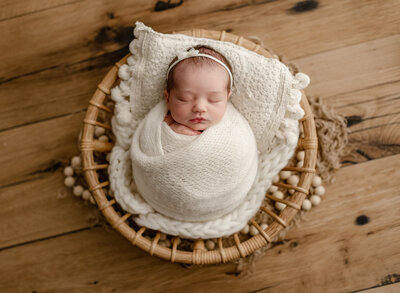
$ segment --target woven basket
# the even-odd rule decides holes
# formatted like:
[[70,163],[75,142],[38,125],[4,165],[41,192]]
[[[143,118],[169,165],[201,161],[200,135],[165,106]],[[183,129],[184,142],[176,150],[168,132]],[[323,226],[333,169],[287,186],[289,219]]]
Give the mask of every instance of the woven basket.
[[[293,218],[299,211],[304,200],[308,194],[313,176],[314,176],[318,145],[314,120],[310,107],[304,92],[300,103],[305,113],[304,117],[299,120],[303,127],[303,137],[299,138],[297,152],[304,149],[305,155],[303,167],[286,167],[282,170],[295,171],[299,173],[300,180],[297,186],[286,184],[280,182],[272,184],[279,187],[296,190],[288,200],[280,199],[268,194],[265,195],[271,201],[284,203],[286,207],[278,214],[261,206],[261,211],[266,213],[273,218],[273,222],[264,231],[254,219],[250,221],[260,233],[241,243],[237,232],[233,236],[235,245],[224,248],[222,238],[218,238],[218,244],[214,250],[206,250],[203,238],[195,240],[190,251],[178,249],[179,237],[168,235],[172,241],[172,249],[157,244],[161,236],[161,231],[153,231],[153,237],[146,237],[142,234],[148,229],[138,226],[131,218],[131,214],[124,211],[113,198],[106,194],[105,189],[109,186],[107,171],[108,164],[95,162],[95,157],[102,153],[107,153],[111,151],[113,144],[95,139],[94,130],[96,125],[107,129],[111,129],[110,125],[105,122],[98,121],[102,110],[112,115],[112,107],[104,106],[104,101],[110,94],[110,89],[118,83],[118,68],[125,63],[130,54],[118,61],[106,75],[98,87],[89,103],[88,109],[83,122],[83,128],[80,146],[84,173],[91,192],[99,208],[113,228],[117,230],[134,245],[139,247],[150,254],[172,262],[176,262],[188,264],[214,264],[230,262],[247,256],[268,243],[290,224]],[[231,42],[253,51],[268,58],[278,58],[270,52],[259,45],[245,38],[223,31],[195,30],[185,30],[178,33],[199,37]]]

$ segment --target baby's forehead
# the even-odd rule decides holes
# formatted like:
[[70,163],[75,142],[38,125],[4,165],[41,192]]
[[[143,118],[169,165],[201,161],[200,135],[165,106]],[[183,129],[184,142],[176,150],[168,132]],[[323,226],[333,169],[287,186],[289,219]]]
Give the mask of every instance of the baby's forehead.
[[[186,59],[181,62],[177,65],[175,69],[174,74],[184,72],[185,75],[190,74],[194,74],[198,72],[199,70],[210,71],[216,72],[217,74],[225,76],[229,79],[229,75],[223,67],[218,64],[213,63],[201,62],[195,62],[197,63],[189,62],[184,62],[191,59]],[[197,59],[195,58],[190,58],[193,59]]]

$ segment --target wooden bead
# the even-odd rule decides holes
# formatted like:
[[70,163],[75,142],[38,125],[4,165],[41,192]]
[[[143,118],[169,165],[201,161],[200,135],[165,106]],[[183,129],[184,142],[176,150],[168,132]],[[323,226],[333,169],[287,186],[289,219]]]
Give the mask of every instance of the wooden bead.
[[287,180],[287,183],[291,185],[296,186],[298,184],[299,180],[299,176],[295,175],[291,175]]
[[296,166],[300,168],[304,166],[304,161],[298,161],[296,165]]
[[84,190],[82,194],[82,198],[85,200],[90,200],[91,194],[89,191],[90,190]]
[[245,225],[247,226],[245,226],[239,231],[243,234],[248,234],[249,233],[249,229],[250,229],[248,224]]
[[264,223],[263,223],[260,225],[263,230],[267,229],[268,228],[268,224]]
[[310,199],[310,200],[312,204],[312,205],[316,206],[320,204],[321,200],[321,198],[317,195],[312,195]]
[[276,208],[280,211],[282,211],[286,206],[286,204],[280,202],[276,202],[275,205]]
[[74,186],[73,191],[73,193],[74,195],[79,197],[80,196],[83,194],[84,188],[80,185],[76,185],[78,186]]
[[295,193],[295,189],[288,189],[288,193],[292,195]]
[[254,236],[259,234],[259,232],[255,226],[253,225],[250,226],[250,232],[249,230],[250,235]]
[[268,192],[272,194],[273,193],[277,191],[278,191],[278,187],[274,185],[271,185],[268,190]]
[[307,211],[311,209],[312,205],[311,201],[307,199],[305,199],[302,204],[302,209]]
[[305,153],[304,151],[299,151],[296,155],[297,160],[300,161],[304,161]]
[[92,203],[94,206],[96,203],[94,199],[93,196],[90,196],[89,200],[91,204]]
[[312,180],[312,185],[313,187],[317,187],[321,185],[322,184],[322,180],[320,176],[316,175],[315,175]]
[[75,178],[74,178],[70,176],[69,176],[65,178],[64,181],[65,186],[69,187],[73,187],[73,186],[75,182]]
[[105,129],[102,127],[96,125],[95,128],[94,133],[96,137],[100,137],[101,136],[105,133]]
[[67,176],[72,176],[74,173],[74,171],[72,167],[70,166],[66,166],[68,167],[65,167],[64,171],[64,175]]
[[81,157],[79,156],[74,156],[71,160],[71,166],[75,169],[79,168],[81,165]]
[[214,250],[215,246],[215,242],[214,242],[211,240],[206,240],[205,245],[205,247],[209,250]]
[[321,185],[321,186],[316,187],[314,193],[320,196],[321,196],[325,194],[325,190],[324,186]]
[[276,175],[272,181],[274,183],[278,183],[279,181],[280,180],[278,175]]
[[283,180],[286,180],[287,179],[291,176],[291,172],[289,171],[282,171],[279,173],[279,177]]
[[275,192],[272,194],[272,195],[277,198],[282,199],[284,198],[284,194],[280,191],[279,190]]
[[98,140],[104,142],[108,142],[109,140],[108,136],[104,135],[103,135],[99,137]]

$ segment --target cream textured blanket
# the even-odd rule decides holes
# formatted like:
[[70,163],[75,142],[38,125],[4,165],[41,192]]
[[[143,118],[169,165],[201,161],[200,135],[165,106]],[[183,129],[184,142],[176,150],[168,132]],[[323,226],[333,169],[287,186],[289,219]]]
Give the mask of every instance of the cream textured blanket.
[[154,107],[142,121],[135,132],[131,146],[131,155],[133,175],[137,188],[144,199],[157,211],[176,220],[195,221],[207,221],[216,219],[230,212],[243,202],[254,181],[257,171],[258,157],[255,137],[246,119],[229,102],[222,120],[197,136],[188,136],[175,133],[163,120],[168,110],[165,101],[161,101]]
[[[130,44],[131,57],[119,69],[120,84],[112,89],[111,96],[115,103],[112,126],[116,139],[110,158],[109,176],[111,189],[117,202],[123,209],[132,214],[135,222],[141,226],[186,238],[204,239],[228,236],[242,229],[258,211],[274,178],[287,163],[296,149],[299,133],[299,119],[305,114],[300,105],[301,89],[306,88],[310,80],[305,74],[299,73],[293,76],[285,65],[273,58],[266,58],[252,51],[231,43],[176,34],[161,34],[137,21],[134,33],[136,38]],[[194,174],[190,177],[175,177],[176,186],[166,183],[156,184],[149,186],[157,193],[142,189],[148,178],[136,170],[132,160],[136,154],[143,154],[142,161],[145,171],[149,162],[154,167],[161,151],[169,154],[160,156],[166,158],[174,155],[175,151],[179,148],[185,149],[185,144],[196,146],[198,140],[202,141],[204,132],[199,137],[176,140],[163,122],[160,130],[164,135],[162,139],[176,142],[162,146],[150,136],[145,139],[146,147],[137,152],[132,151],[138,146],[132,146],[134,135],[138,135],[138,127],[149,112],[162,101],[166,72],[169,64],[178,53],[200,44],[209,46],[222,53],[232,65],[235,84],[230,101],[234,107],[248,122],[254,134],[258,151],[258,159],[257,174],[249,173],[248,181],[254,180],[252,186],[242,200],[243,193],[229,197],[224,195],[228,202],[224,202],[227,213],[223,212],[219,204],[222,200],[212,197],[223,196],[222,190],[215,190],[210,194],[202,193],[208,173],[202,174],[202,184],[192,188],[190,200],[197,202],[199,210],[189,207],[189,211],[182,208],[189,205],[189,199],[184,197],[182,191],[184,184],[195,184]],[[227,170],[236,174],[227,185],[216,183],[224,178],[209,181],[218,187],[235,190],[235,180],[241,176],[242,169],[253,170],[251,166],[246,164],[235,170]],[[216,160],[208,159],[210,173],[215,174],[212,163],[220,160],[219,153],[211,154]],[[159,175],[174,174],[179,169],[172,165],[171,169]],[[155,194],[163,193],[168,196],[164,198],[154,198]],[[154,176],[158,170],[148,170],[147,176]],[[176,200],[177,207],[168,202],[167,198]],[[177,154],[175,164],[184,164]],[[206,162],[202,156],[197,164]],[[175,210],[180,210],[178,215],[171,212]],[[174,188],[181,189],[177,194]],[[148,151],[153,152],[154,156],[149,155]],[[190,167],[182,166],[190,171]],[[141,191],[136,186],[136,180]],[[251,147],[247,152],[252,153]],[[218,146],[227,146],[222,143]],[[202,218],[207,220],[194,220]],[[224,167],[217,164],[218,168]]]

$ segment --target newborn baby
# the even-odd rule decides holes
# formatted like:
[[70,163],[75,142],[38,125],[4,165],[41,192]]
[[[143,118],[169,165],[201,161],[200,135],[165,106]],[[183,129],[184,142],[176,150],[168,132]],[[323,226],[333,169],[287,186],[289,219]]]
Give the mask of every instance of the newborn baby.
[[172,219],[190,221],[209,221],[223,216],[239,206],[245,199],[257,175],[258,163],[258,154],[256,140],[248,122],[230,101],[233,79],[229,63],[222,55],[207,47],[201,46],[179,53],[167,70],[167,86],[164,92],[165,98],[155,105],[140,123],[133,137],[131,147],[132,173],[138,191],[148,204],[158,212]]
[[[170,65],[167,78],[167,87],[164,92],[165,99],[169,110],[164,120],[176,133],[194,136],[201,134],[201,132],[209,127],[218,123],[222,118],[227,107],[227,103],[232,93],[231,88],[232,80],[231,67],[228,61],[219,53],[208,47],[203,46],[199,46],[190,50],[189,53],[196,50],[201,54],[199,56],[191,57],[178,61],[176,57]],[[202,53],[208,56],[201,56]]]

